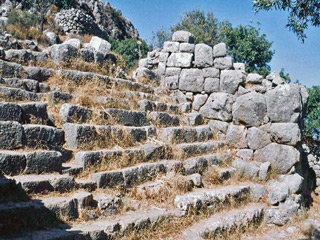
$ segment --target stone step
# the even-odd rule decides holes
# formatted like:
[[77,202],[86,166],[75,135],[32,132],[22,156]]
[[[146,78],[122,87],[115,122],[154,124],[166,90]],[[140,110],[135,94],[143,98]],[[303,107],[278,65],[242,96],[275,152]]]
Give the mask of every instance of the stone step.
[[118,124],[128,126],[139,126],[139,127],[143,126],[147,126],[149,125],[147,117],[147,114],[144,112],[135,111],[119,109],[115,108],[110,108],[108,109],[104,109],[104,110],[99,113],[101,113],[103,118],[109,122],[113,124]]
[[24,237],[16,237],[10,239],[20,240],[24,239],[43,240],[43,239],[50,240],[58,239],[65,240],[73,240],[84,239],[88,240],[105,239],[113,239],[117,236],[120,237],[127,233],[147,229],[160,223],[166,219],[179,216],[179,212],[172,210],[168,210],[154,207],[150,207],[145,209],[141,209],[134,211],[130,211],[116,217],[100,218],[94,221],[74,224],[71,228],[55,228],[39,231],[35,231],[24,233]]
[[44,206],[41,202],[37,201],[28,201],[26,202],[11,202],[0,204],[0,236],[4,236],[10,234],[14,234],[18,232],[29,230],[34,230],[43,229],[43,228],[54,224],[57,220]]
[[39,52],[23,49],[10,49],[6,51],[5,52],[5,56],[4,60],[11,62],[14,62],[24,64],[28,64],[30,61],[34,63],[46,63],[48,60],[48,56],[47,54],[43,52]]
[[0,140],[0,149],[5,149],[9,150],[23,148],[21,147],[31,148],[35,149],[44,148],[52,150],[62,148],[64,141],[64,134],[63,130],[58,129],[54,127],[44,125],[30,124],[21,125],[20,123],[13,121],[0,121],[0,127],[1,131]]
[[171,148],[166,145],[163,145],[148,143],[136,148],[114,149],[107,149],[95,151],[83,151],[75,153],[75,164],[82,166],[84,170],[90,169],[91,168],[110,164],[115,166],[117,162],[128,163],[139,163],[158,160],[161,159],[170,159],[172,156],[171,152]]
[[28,193],[32,193],[37,194],[37,193],[56,192],[67,192],[76,188],[77,188],[77,185],[73,177],[65,175],[53,174],[46,174],[48,175],[42,174],[44,175],[22,175],[10,177],[13,179],[19,184],[20,183],[23,189]]
[[220,165],[223,161],[223,159],[220,154],[207,154],[209,155],[204,155],[196,157],[189,158],[184,160],[183,163],[183,174],[186,175],[190,175],[196,173],[201,173],[201,174],[208,169],[208,167],[215,165],[216,166]]
[[164,141],[175,144],[185,143],[204,142],[213,139],[213,134],[209,125],[200,125],[202,126],[190,127],[184,127],[186,126],[178,127],[171,127],[163,128],[159,129],[159,138]]
[[16,121],[23,124],[32,123],[53,125],[48,116],[47,111],[47,104],[42,102],[15,103],[9,102],[1,102],[0,105],[0,121]]
[[77,149],[86,150],[106,148],[111,148],[118,145],[125,147],[131,147],[144,142],[150,137],[154,135],[155,129],[154,127],[127,127],[123,126],[101,125],[75,124],[73,123],[65,123],[63,126],[66,142],[70,149]]
[[11,175],[15,175],[23,173],[26,174],[34,174],[49,173],[56,172],[61,173],[63,157],[61,153],[57,151],[43,151],[27,152],[5,151],[0,151],[0,169],[4,174]]
[[143,100],[138,101],[138,110],[148,112],[146,111],[155,112],[157,111],[162,112],[167,112],[173,114],[177,114],[181,113],[180,107],[179,105],[171,104],[163,102],[152,101],[145,99],[141,99]]
[[200,142],[188,143],[178,144],[173,147],[173,151],[179,159],[184,159],[189,158],[195,156],[212,154],[213,153],[224,146],[224,142],[222,141],[207,141],[205,142]]
[[108,194],[100,193],[93,194],[89,192],[83,191],[78,191],[74,193],[67,196],[50,196],[44,197],[37,199],[39,201],[51,212],[54,214],[57,219],[64,221],[74,221],[80,218],[87,220],[87,221],[96,219],[103,216],[109,216],[117,214],[120,210],[122,206],[122,200],[119,198]]
[[217,214],[205,220],[195,223],[194,225],[183,231],[182,235],[180,239],[186,240],[190,239],[194,240],[213,239],[225,236],[229,236],[234,233],[241,232],[245,231],[249,226],[259,226],[263,219],[264,206],[260,205],[252,205],[241,209],[232,210],[225,212]]
[[161,161],[153,163],[146,163],[138,165],[131,167],[111,171],[99,172],[91,174],[91,179],[95,181],[99,188],[106,188],[118,186],[131,187],[149,180],[160,174],[163,174],[174,170],[173,164],[179,164],[179,161],[168,161],[164,160],[166,161]]
[[219,208],[229,205],[234,202],[238,202],[239,203],[245,200],[250,199],[250,185],[236,185],[230,186],[222,187],[218,189],[206,189],[196,190],[192,192],[181,195],[176,196],[174,201],[176,206],[181,210],[187,212],[191,210],[196,210],[198,211],[204,209],[210,209],[211,211],[215,211],[220,210]]
[[147,118],[151,124],[157,127],[166,127],[179,126],[181,121],[180,122],[180,117],[179,115],[175,115],[169,114],[165,112],[148,112],[147,114]]
[[79,82],[83,79],[90,80],[97,79],[111,85],[111,88],[122,89],[127,89],[133,91],[139,91],[147,93],[154,93],[154,90],[150,86],[128,80],[118,78],[114,78],[99,74],[88,72],[84,72],[76,70],[60,70],[56,72],[62,76],[62,77],[75,82]]
[[49,92],[50,90],[50,86],[46,83],[42,83],[36,80],[30,79],[11,78],[8,78],[4,79],[0,79],[0,84],[6,87],[21,89],[27,91],[35,93],[42,93]]
[[6,87],[0,86],[0,99],[3,101],[40,101],[41,97],[41,94],[31,92],[17,88]]

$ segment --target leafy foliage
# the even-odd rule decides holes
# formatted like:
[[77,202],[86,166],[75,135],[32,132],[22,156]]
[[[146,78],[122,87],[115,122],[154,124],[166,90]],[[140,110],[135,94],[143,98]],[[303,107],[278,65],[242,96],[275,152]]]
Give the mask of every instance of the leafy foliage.
[[320,140],[320,86],[313,86],[312,88],[308,88],[309,100],[308,99],[307,111],[307,115],[305,121],[305,128],[306,126],[305,132],[306,136],[312,139],[319,140]]
[[63,8],[67,9],[72,8],[73,4],[74,4],[74,0],[56,0],[52,3],[55,5],[59,8]]
[[173,32],[180,30],[185,30],[194,34],[196,43],[205,43],[212,46],[220,42],[225,42],[228,48],[229,54],[233,57],[236,62],[244,62],[248,72],[256,72],[264,76],[266,76],[270,71],[270,67],[268,64],[271,60],[274,53],[271,49],[272,42],[268,41],[265,34],[261,34],[260,29],[250,25],[234,27],[232,25],[229,21],[224,21],[220,22],[214,15],[212,12],[205,13],[204,11],[194,10],[184,14],[178,23],[170,28],[170,30],[163,29],[163,28],[156,32],[153,37],[153,47],[163,47],[163,42],[169,39]]
[[36,14],[26,11],[12,10],[8,15],[8,24],[20,25],[22,27],[28,28],[33,27],[37,25],[39,21],[39,17]]
[[241,25],[234,27],[228,22],[224,22],[220,28],[221,34],[221,39],[228,45],[229,54],[233,57],[236,62],[242,62],[246,64],[246,70],[249,72],[256,72],[264,76],[268,75],[270,71],[270,67],[267,63],[271,61],[274,52],[270,50],[272,43],[267,40],[265,34],[260,34],[260,29],[250,25],[245,26]]
[[137,39],[127,39],[120,41],[115,40],[115,39],[111,37],[107,40],[111,43],[112,47],[112,50],[120,54],[125,64],[127,70],[131,68],[135,65],[139,58],[139,50],[138,41],[142,42],[141,43],[140,48],[141,54],[141,58],[146,57],[147,53],[149,50],[149,48],[145,41],[144,41]]
[[305,31],[310,24],[316,27],[320,26],[320,0],[298,0],[300,1],[294,0],[254,0],[253,3],[254,3],[255,11],[257,12],[261,10],[279,10],[289,12],[288,20],[286,26],[297,35],[297,36],[303,43],[306,37]]

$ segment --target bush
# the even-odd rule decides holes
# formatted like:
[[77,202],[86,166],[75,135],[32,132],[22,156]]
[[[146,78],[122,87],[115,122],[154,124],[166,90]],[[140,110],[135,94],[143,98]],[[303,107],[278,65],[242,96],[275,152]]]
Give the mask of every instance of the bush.
[[14,10],[9,13],[8,18],[8,25],[6,26],[6,30],[16,38],[21,39],[33,39],[39,42],[44,43],[45,43],[46,39],[42,32],[38,29],[38,27],[40,19],[36,14],[25,11]]
[[108,40],[111,44],[112,46],[112,50],[116,52],[121,55],[123,61],[124,61],[125,65],[125,69],[128,70],[132,68],[137,62],[139,59],[139,53],[138,40],[142,43],[140,47],[141,54],[141,58],[142,58],[146,57],[147,53],[149,50],[149,48],[145,41],[133,38],[134,39],[127,39],[120,41],[115,40],[115,39],[110,37]]

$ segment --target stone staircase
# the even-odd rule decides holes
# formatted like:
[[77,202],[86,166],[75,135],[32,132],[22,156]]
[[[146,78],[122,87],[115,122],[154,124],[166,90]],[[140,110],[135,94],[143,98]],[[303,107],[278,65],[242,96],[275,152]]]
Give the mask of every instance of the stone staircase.
[[[232,239],[232,235],[257,228],[265,220],[266,212],[270,214],[270,206],[265,199],[270,196],[265,185],[269,166],[252,167],[254,174],[265,177],[260,179],[241,177],[248,164],[243,167],[242,162],[233,163],[234,157],[239,155],[222,134],[224,126],[217,132],[217,125],[196,111],[192,111],[190,102],[179,103],[161,91],[162,86],[154,87],[131,80],[114,78],[94,73],[71,70],[59,70],[27,66],[0,60],[0,67],[2,75],[0,86],[0,169],[5,176],[0,178],[0,239],[127,239],[134,234],[139,239],[160,239],[147,236],[158,229],[168,233],[164,239],[214,239],[219,238]],[[64,87],[52,83],[53,78],[62,78],[66,84],[70,83],[81,88],[82,80],[101,82],[104,87],[98,94],[80,96],[77,91],[66,91]],[[94,103],[80,105],[79,96]],[[171,229],[182,220],[186,222],[183,228]],[[301,189],[290,189],[290,193],[297,193]]]

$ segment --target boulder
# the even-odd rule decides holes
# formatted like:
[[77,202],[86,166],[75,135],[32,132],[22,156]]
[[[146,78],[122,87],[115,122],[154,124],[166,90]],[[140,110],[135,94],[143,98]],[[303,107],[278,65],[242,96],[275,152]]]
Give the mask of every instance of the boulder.
[[237,174],[238,172],[239,176],[249,179],[256,179],[258,176],[259,171],[259,167],[248,161],[245,161],[239,158],[238,158],[233,161],[232,166],[237,169]]
[[244,83],[245,77],[245,76],[242,71],[236,70],[223,70],[221,71],[220,82],[220,91],[228,93],[233,94],[237,91],[238,87]]
[[208,97],[208,95],[206,94],[198,94],[196,95],[195,95],[193,103],[193,109],[197,111],[201,108],[200,107],[204,105]]
[[271,163],[269,162],[264,162],[264,163],[260,165],[259,172],[259,179],[263,181],[265,181],[266,180],[271,169]]
[[44,30],[44,34],[46,38],[46,40],[49,45],[50,46],[51,46],[58,43],[58,37],[54,32],[46,30],[45,32]]
[[268,202],[273,205],[275,205],[283,201],[288,198],[290,193],[289,188],[287,184],[284,184],[278,181],[272,180],[271,179],[268,183],[267,187],[268,191]]
[[205,105],[201,107],[199,112],[205,117],[210,119],[214,119],[224,121],[231,121],[232,119],[232,112],[231,114],[232,109],[232,105],[234,101],[234,96],[230,94],[226,93],[222,93],[220,92],[218,93],[212,93],[209,97]]
[[209,46],[205,44],[196,44],[195,49],[195,64],[196,66],[201,68],[205,67],[209,67],[213,65],[213,61],[212,48]]
[[254,127],[250,128],[249,127],[247,134],[247,140],[249,148],[253,150],[257,150],[262,148],[266,146],[271,143],[270,136],[268,133],[258,128]]
[[246,83],[259,84],[261,84],[263,79],[264,78],[260,75],[256,73],[249,73],[246,79]]
[[179,89],[184,91],[197,92],[202,92],[203,90],[204,80],[203,75],[203,71],[199,69],[183,69],[181,72],[179,83]]
[[193,43],[194,41],[194,35],[191,33],[186,31],[180,30],[175,32],[174,32],[172,36],[172,41],[176,42],[189,43]]
[[111,44],[107,41],[103,39],[96,36],[94,36],[93,38],[92,36],[90,43],[86,46],[88,47],[92,47],[95,51],[96,57],[99,53],[104,59],[106,56],[109,52],[111,48]]
[[281,144],[285,144],[294,146],[299,142],[301,141],[301,131],[298,124],[296,123],[273,123],[272,125],[271,123],[270,131],[272,139],[276,142]]
[[170,67],[182,67],[186,68],[191,67],[192,57],[193,59],[193,54],[189,53],[172,53],[169,57],[167,62],[167,66]]
[[254,92],[250,92],[250,93],[240,96],[237,98],[232,108],[233,118],[234,123],[239,124],[243,124],[249,127],[254,126],[259,126],[263,123],[265,122],[267,113],[267,107],[266,100],[264,96],[264,95]]
[[227,131],[226,136],[226,141],[228,145],[234,148],[247,148],[246,131],[244,126],[242,126],[230,124]]
[[235,70],[239,70],[245,72],[245,64],[243,63],[235,63],[234,62],[233,67]]
[[63,41],[63,44],[68,44],[76,48],[76,49],[80,49],[81,45],[81,41],[79,39],[75,38],[71,38],[67,39],[64,43]]
[[295,84],[287,84],[285,85],[280,85],[273,89],[268,91],[266,95],[268,116],[272,122],[297,122],[301,119],[302,105],[302,100],[299,85]]
[[51,47],[51,57],[55,63],[59,63],[61,61],[67,61],[78,56],[78,49],[75,47],[69,44],[56,44]]
[[253,156],[253,150],[249,149],[241,149],[237,151],[236,155],[245,161],[249,161],[252,160]]
[[291,194],[294,194],[299,193],[302,191],[304,178],[298,174],[296,173],[297,174],[287,175],[281,175],[279,178],[280,182],[288,187]]
[[263,148],[256,151],[255,150],[254,156],[254,160],[260,162],[270,162],[273,169],[283,174],[288,173],[293,166],[300,161],[300,152],[292,146],[282,145],[275,143],[270,143],[270,144]]
[[281,77],[279,73],[273,72],[267,76],[266,79],[270,81],[275,85],[280,85],[285,83],[285,80],[282,78]]
[[226,44],[224,43],[220,43],[216,45],[213,48],[213,57],[216,58],[221,57],[225,57],[227,52]]
[[219,132],[226,133],[227,131],[227,129],[229,124],[227,122],[215,120],[210,120],[209,123],[208,123],[210,127],[213,132]]

